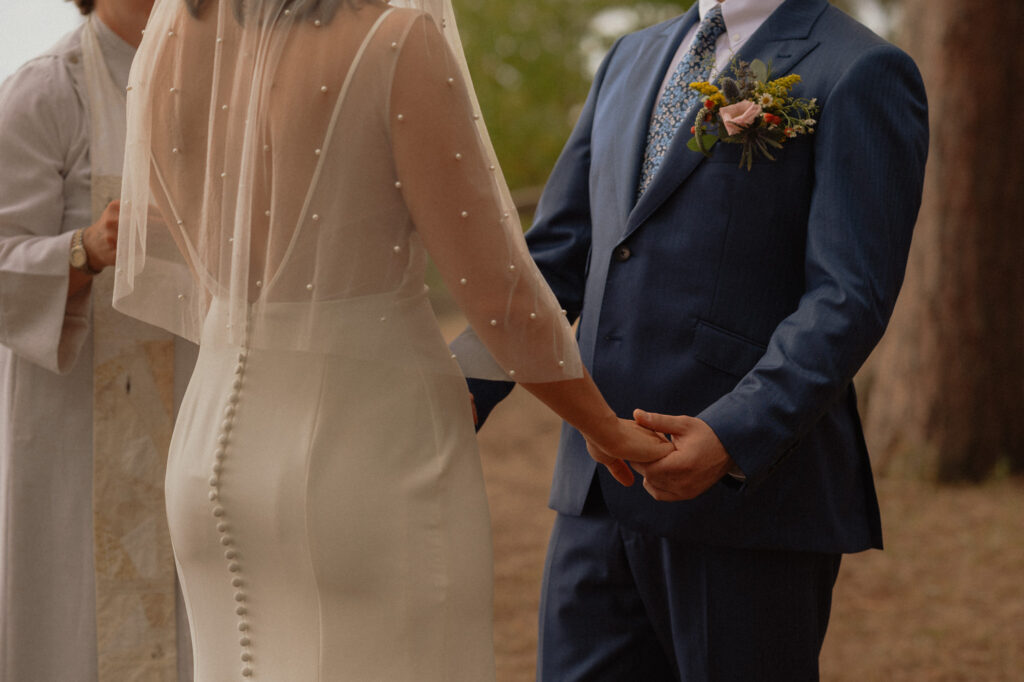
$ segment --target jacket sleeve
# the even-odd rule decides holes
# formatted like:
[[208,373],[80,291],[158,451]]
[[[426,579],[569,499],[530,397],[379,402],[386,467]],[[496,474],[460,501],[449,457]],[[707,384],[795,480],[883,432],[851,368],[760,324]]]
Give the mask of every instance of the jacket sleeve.
[[732,390],[697,415],[709,424],[746,476],[748,488],[763,480],[843,393],[886,329],[903,279],[912,232],[920,204],[928,142],[927,104],[923,84],[913,60],[896,48],[886,45],[872,48],[853,61],[829,93],[815,128],[815,182],[808,219],[804,272],[806,289],[795,311],[778,324],[761,359]]
[[599,68],[578,120],[552,171],[538,205],[533,226],[526,235],[530,252],[572,322],[578,317],[582,309],[588,263],[591,247],[591,217],[590,194],[591,144],[596,107],[601,87],[609,64],[621,43],[621,38],[613,46]]
[[82,108],[68,74],[62,70],[57,57],[46,57],[27,64],[0,88],[0,157],[5,161],[0,176],[0,342],[20,357],[62,375],[70,371],[88,335],[89,288],[68,299],[70,233],[61,233],[66,199],[65,180],[71,165],[69,149],[79,127],[83,124]]

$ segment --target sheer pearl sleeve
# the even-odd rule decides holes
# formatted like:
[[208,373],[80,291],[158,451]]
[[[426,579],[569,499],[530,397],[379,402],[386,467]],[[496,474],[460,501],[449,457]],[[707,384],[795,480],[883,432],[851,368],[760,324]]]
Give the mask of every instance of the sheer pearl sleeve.
[[535,382],[563,380],[582,376],[582,367],[569,324],[526,249],[518,217],[490,145],[467,78],[438,27],[428,16],[416,18],[405,38],[395,69],[388,115],[398,186],[408,207],[414,226],[461,309],[504,373],[495,377],[486,361],[476,368],[462,360],[463,369],[473,377]]

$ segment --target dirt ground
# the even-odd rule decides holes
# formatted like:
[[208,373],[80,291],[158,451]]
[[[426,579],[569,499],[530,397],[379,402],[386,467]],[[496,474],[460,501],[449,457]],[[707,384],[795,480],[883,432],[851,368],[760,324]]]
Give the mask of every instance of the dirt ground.
[[[836,588],[830,628],[821,657],[822,680],[833,682],[898,681],[1024,681],[1024,480],[1003,480],[978,487],[950,488],[897,480],[878,481],[887,549],[845,557]],[[537,604],[547,536],[554,514],[545,506],[559,428],[558,419],[520,388],[494,412],[479,436],[494,527],[496,579],[495,597],[498,682],[525,682],[534,679]]]

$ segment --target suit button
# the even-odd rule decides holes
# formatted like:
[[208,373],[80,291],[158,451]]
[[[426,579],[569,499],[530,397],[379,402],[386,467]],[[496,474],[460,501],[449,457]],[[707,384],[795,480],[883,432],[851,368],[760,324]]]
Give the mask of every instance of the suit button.
[[626,246],[619,246],[614,250],[613,257],[616,261],[620,262],[624,262],[630,259],[632,254],[630,249]]

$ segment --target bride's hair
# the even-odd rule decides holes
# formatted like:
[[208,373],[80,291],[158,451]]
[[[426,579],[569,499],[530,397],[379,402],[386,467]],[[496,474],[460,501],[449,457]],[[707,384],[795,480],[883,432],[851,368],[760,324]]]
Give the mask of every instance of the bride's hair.
[[[365,4],[376,4],[383,0],[231,0],[236,18],[241,22],[246,16],[259,11],[264,11],[268,8],[288,9],[300,18],[314,18],[330,20],[334,15],[340,6],[358,7]],[[190,13],[198,18],[209,0],[183,0]]]

